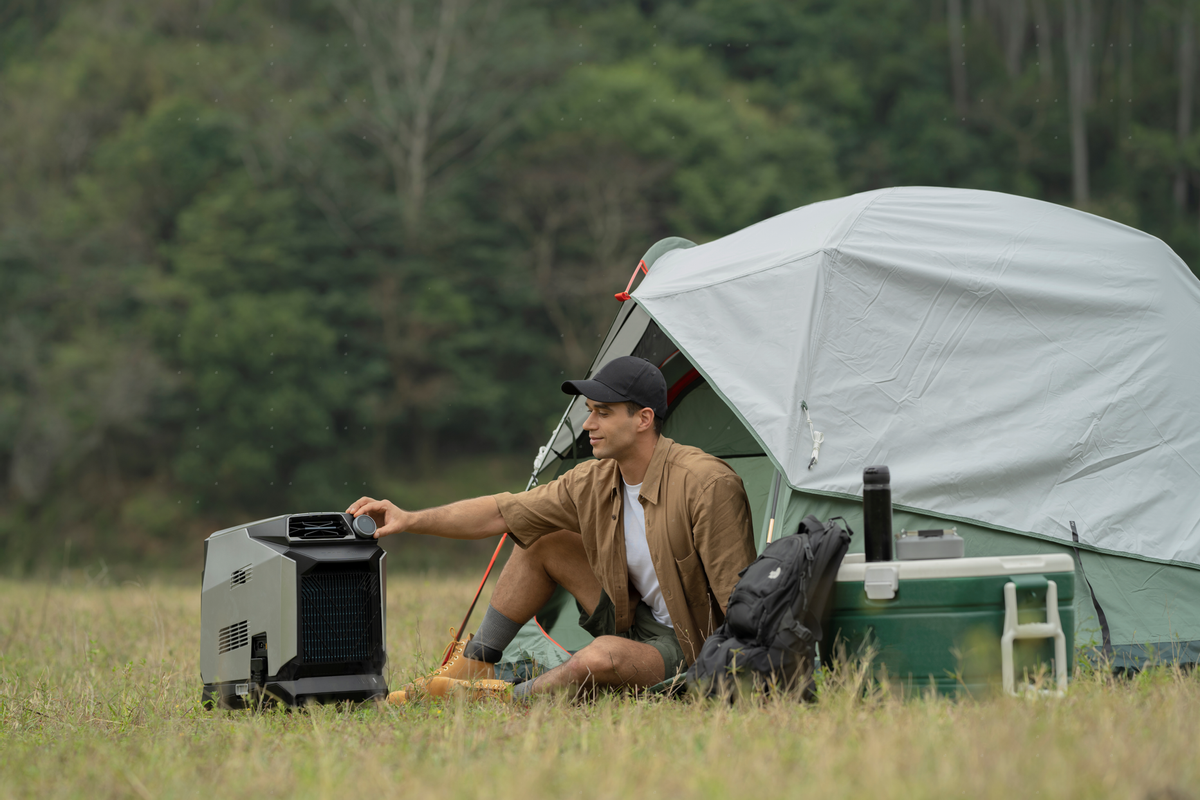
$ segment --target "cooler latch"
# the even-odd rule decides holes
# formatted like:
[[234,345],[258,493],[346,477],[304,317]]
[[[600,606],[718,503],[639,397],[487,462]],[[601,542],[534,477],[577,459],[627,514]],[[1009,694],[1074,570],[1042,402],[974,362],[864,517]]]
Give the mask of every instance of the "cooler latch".
[[[1018,624],[1017,585],[1011,580],[1003,586],[1005,613],[1003,632],[1001,639],[1002,677],[1004,691],[1010,695],[1016,696],[1013,659],[1013,644],[1016,639],[1030,639],[1055,638],[1055,675],[1057,691],[1052,694],[1063,697],[1067,688],[1066,642],[1058,610],[1057,585],[1054,581],[1039,578],[1045,582],[1046,612],[1046,622]],[[1029,583],[1030,576],[1018,576],[1023,584]]]
[[865,567],[864,580],[864,588],[867,598],[871,600],[889,600],[895,598],[898,588],[898,567],[891,564],[870,564]]

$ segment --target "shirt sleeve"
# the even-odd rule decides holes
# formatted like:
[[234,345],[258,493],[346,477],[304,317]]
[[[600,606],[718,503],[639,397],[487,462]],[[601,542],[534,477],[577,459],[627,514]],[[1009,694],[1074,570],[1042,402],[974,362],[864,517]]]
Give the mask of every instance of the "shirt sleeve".
[[543,535],[560,530],[580,532],[579,512],[574,497],[575,482],[572,470],[552,481],[518,494],[504,492],[494,496],[511,536],[518,545],[525,548],[537,541]]
[[740,479],[735,473],[717,477],[703,493],[693,516],[693,541],[702,561],[713,595],[723,612],[727,611],[728,599],[739,579],[739,573],[756,558],[756,553],[753,542],[752,518],[747,498]]

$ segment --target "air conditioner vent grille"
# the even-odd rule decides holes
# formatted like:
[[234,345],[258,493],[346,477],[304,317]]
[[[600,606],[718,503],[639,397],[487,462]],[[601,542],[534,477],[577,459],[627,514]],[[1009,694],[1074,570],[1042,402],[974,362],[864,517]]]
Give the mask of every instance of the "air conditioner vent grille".
[[252,565],[248,565],[233,571],[230,580],[230,588],[247,583],[252,579]]
[[376,570],[366,570],[310,573],[303,577],[301,585],[301,611],[302,657],[306,663],[313,664],[360,661],[371,659],[381,646],[382,638],[380,614],[381,606],[379,577]]
[[300,516],[288,518],[288,534],[290,538],[304,540],[327,539],[340,539],[354,536],[343,516],[339,514]]
[[248,633],[248,621],[242,621],[220,629],[218,633],[218,652],[222,654],[247,645],[249,640]]

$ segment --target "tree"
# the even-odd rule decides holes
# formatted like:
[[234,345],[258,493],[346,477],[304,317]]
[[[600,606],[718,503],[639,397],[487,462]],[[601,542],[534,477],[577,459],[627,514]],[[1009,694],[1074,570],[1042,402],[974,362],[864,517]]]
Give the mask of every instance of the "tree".
[[646,160],[618,144],[580,132],[551,135],[517,154],[502,202],[506,217],[526,242],[532,282],[545,313],[559,334],[562,366],[569,375],[583,374],[592,361],[596,338],[615,311],[614,288],[619,288],[621,271],[633,269],[641,252],[648,247],[663,222],[651,212],[656,183],[664,179],[670,170],[665,163]]
[[1090,201],[1089,158],[1087,127],[1087,110],[1092,101],[1094,32],[1093,25],[1092,0],[1064,0],[1064,18],[1063,35],[1067,56],[1068,94],[1070,114],[1070,133],[1072,164],[1072,191],[1076,207],[1086,207]]
[[[546,78],[546,67],[554,61],[542,17],[528,6],[488,0],[467,6],[462,0],[334,0],[357,46],[345,63],[339,91],[362,100],[352,106],[358,130],[382,154],[389,171],[393,202],[372,198],[381,212],[367,214],[371,219],[385,218],[388,207],[398,209],[403,237],[375,240],[384,247],[375,294],[382,323],[381,334],[393,377],[393,391],[380,410],[383,424],[409,415],[417,436],[418,459],[428,468],[435,450],[436,431],[429,418],[452,390],[453,380],[438,357],[436,343],[452,332],[454,314],[423,315],[420,286],[445,285],[445,277],[435,265],[435,248],[449,237],[449,219],[430,205],[449,202],[456,182],[504,143],[514,130],[528,92]],[[361,245],[372,246],[370,235]],[[435,238],[431,230],[445,231]]]
[[[1194,96],[1195,58],[1195,23],[1191,2],[1184,2],[1180,11],[1178,55],[1178,83],[1176,133],[1178,145],[1182,154],[1191,133],[1193,100]],[[1189,171],[1182,160],[1176,168],[1173,191],[1173,199],[1177,210],[1181,212],[1186,208]]]
[[[463,170],[494,151],[514,130],[522,100],[529,89],[541,80],[536,60],[531,64],[515,41],[538,38],[542,21],[524,8],[514,8],[500,0],[484,0],[469,7],[461,0],[334,0],[361,51],[357,63],[347,66],[352,75],[362,70],[361,80],[372,101],[354,106],[362,130],[384,155],[391,171],[391,181],[410,246],[423,238],[429,196]],[[358,88],[353,78],[342,89]]]
[[947,0],[947,26],[950,49],[949,57],[951,84],[956,111],[961,115],[968,113],[968,95],[965,44],[963,34],[962,0]]

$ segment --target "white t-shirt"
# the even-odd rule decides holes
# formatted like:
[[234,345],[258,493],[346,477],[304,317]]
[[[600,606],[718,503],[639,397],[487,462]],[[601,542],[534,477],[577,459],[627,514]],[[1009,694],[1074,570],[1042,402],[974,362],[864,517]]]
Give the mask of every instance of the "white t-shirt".
[[652,611],[657,622],[673,627],[660,587],[647,542],[644,509],[638,499],[641,485],[629,485],[624,483],[623,520],[627,567],[632,585]]

